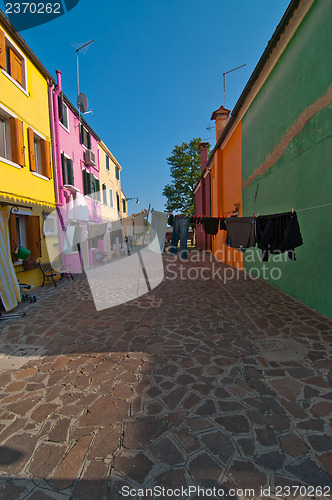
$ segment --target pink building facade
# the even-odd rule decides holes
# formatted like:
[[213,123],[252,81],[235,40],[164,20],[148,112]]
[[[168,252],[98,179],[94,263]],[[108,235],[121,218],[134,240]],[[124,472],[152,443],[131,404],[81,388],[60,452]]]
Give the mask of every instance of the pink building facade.
[[102,248],[102,241],[87,242],[77,250],[78,231],[85,232],[87,236],[92,224],[102,223],[99,171],[100,171],[98,145],[99,138],[92,130],[78,111],[62,92],[61,77],[61,72],[57,69],[57,86],[51,89],[52,95],[53,146],[56,199],[58,206],[59,252],[62,266],[69,269],[73,272],[80,272],[84,261],[84,267],[93,266],[96,262],[96,252]]

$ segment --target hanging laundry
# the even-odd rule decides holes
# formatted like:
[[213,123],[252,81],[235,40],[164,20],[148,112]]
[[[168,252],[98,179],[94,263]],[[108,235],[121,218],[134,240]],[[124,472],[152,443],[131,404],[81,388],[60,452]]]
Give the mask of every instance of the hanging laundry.
[[220,230],[227,230],[227,228],[225,223],[225,219],[223,218],[221,218],[220,221]]
[[215,235],[218,233],[219,227],[219,219],[216,217],[204,217],[203,222],[205,234]]
[[180,238],[180,257],[183,259],[187,259],[187,245],[189,226],[189,218],[184,215],[177,215],[174,219],[173,230],[171,244],[169,253],[172,255],[177,255],[177,246]]
[[226,244],[228,246],[236,249],[241,252],[244,252],[246,248],[252,247],[256,245],[255,230],[255,220],[251,217],[231,217],[229,218],[223,219],[227,229]]
[[171,213],[168,218],[168,222],[167,220],[169,226],[173,226],[174,218],[174,217],[173,213]]
[[135,214],[133,218],[134,222],[134,234],[138,234],[143,232],[145,227],[144,220],[146,214],[145,211],[143,211],[138,214]]
[[262,261],[268,261],[270,253],[275,254],[287,252],[290,259],[296,261],[294,249],[302,245],[303,243],[296,212],[289,212],[285,213],[263,216],[258,216],[256,219],[257,246],[262,250]]
[[131,216],[121,220],[122,225],[125,237],[132,237],[133,235],[133,217]]

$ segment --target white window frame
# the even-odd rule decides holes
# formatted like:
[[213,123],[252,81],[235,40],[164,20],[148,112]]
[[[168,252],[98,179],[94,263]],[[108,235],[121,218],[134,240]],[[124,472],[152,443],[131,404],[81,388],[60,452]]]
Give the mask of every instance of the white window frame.
[[22,52],[6,33],[4,33],[5,35],[5,39],[6,51],[8,46],[18,53],[19,56],[22,61],[23,70],[22,75],[22,86],[17,82],[12,77],[4,68],[1,68],[4,75],[12,81],[25,95],[29,97],[27,79],[27,60],[23,53]]
[[59,125],[65,130],[69,133],[70,133],[69,126],[69,113],[67,104],[63,101],[63,105],[64,107],[63,111],[66,112],[67,120],[68,127],[67,127],[59,120]]
[[[40,141],[42,140],[46,140],[45,136],[44,136],[35,130],[34,128],[30,127],[32,129],[34,136],[34,147],[35,159],[38,159],[40,163],[38,166],[40,171],[37,171],[37,160],[36,163],[36,172],[32,172],[33,175],[48,181],[51,180],[41,174],[42,170],[41,157],[40,145]],[[39,143],[39,147],[37,151],[36,149],[36,144],[37,140]],[[39,153],[39,158],[38,156]]]
[[[18,246],[22,246],[26,248],[27,247],[26,234],[26,226],[25,221],[26,221],[25,217],[28,216],[32,216],[31,212],[28,212],[23,210],[19,210],[14,214],[19,217],[19,238],[17,242]],[[23,260],[22,259],[18,259],[18,260],[14,262],[14,266],[18,266],[22,265]],[[15,225],[17,231],[17,226],[15,223]],[[16,218],[15,221],[16,223]]]
[[[52,214],[48,214],[44,213],[43,216],[43,232],[45,236],[57,236],[58,233],[57,228],[57,218],[56,216]],[[54,226],[55,227],[51,227],[50,230],[47,230],[46,227],[46,221],[50,224]]]
[[[0,116],[3,120],[7,121],[11,118],[17,118],[17,115],[16,115],[11,111],[9,109],[2,105],[0,105]],[[22,167],[23,166],[19,165],[8,158],[6,158],[0,155],[0,161],[16,168],[21,169]],[[10,157],[12,157],[11,139],[10,134],[10,125],[9,127],[9,135],[10,153]]]
[[109,187],[109,191],[110,205],[109,203],[110,208],[114,208],[113,190],[110,188]]

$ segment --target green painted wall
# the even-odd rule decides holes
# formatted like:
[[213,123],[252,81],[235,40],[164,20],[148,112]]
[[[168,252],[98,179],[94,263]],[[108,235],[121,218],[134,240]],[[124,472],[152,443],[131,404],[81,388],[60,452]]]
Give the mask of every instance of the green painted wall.
[[[326,94],[332,83],[332,0],[316,0],[242,120],[242,169],[244,182],[259,167],[278,144],[283,143],[283,137],[305,110],[310,113],[312,103],[318,104],[321,109],[299,127],[280,157],[266,173],[255,178],[249,186],[243,189],[243,215],[259,214],[263,215],[290,211],[293,207],[297,212],[304,244],[296,250],[296,262],[290,261],[286,255],[272,257],[267,264],[260,261],[260,251],[255,249],[254,256],[248,250],[244,255],[244,268],[252,271],[276,286],[332,319],[332,104],[328,104],[328,97],[323,104],[319,99]],[[330,203],[330,206],[306,210],[301,209]]]

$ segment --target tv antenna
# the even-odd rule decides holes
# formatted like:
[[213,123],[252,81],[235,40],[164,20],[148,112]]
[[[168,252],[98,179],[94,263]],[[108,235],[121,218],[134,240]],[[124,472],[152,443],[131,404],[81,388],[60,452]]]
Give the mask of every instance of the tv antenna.
[[87,48],[90,44],[94,42],[94,39],[93,39],[77,48],[76,50],[77,58],[77,79],[78,95],[80,94],[79,85],[79,52],[83,50],[83,53],[86,53],[88,49]]
[[244,64],[240,66],[230,70],[223,73],[223,78],[224,96],[224,106],[226,109],[226,74],[230,73],[239,69],[247,65],[245,64]]

